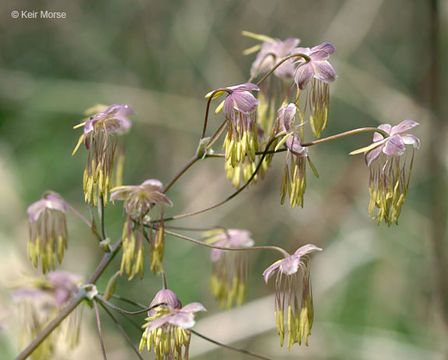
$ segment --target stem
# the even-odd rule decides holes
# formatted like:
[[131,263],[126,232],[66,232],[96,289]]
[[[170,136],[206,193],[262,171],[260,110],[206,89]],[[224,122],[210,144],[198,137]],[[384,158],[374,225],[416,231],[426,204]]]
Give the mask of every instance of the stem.
[[101,303],[100,304],[100,305],[109,316],[115,324],[127,342],[129,344],[140,360],[144,360],[140,353],[133,343],[129,337],[126,332],[115,317],[106,307],[106,306]]
[[195,154],[190,160],[185,163],[182,167],[167,184],[163,187],[162,192],[165,193],[169,190],[172,186],[195,162],[199,160],[198,154]]
[[205,137],[207,127],[209,111],[211,103],[211,100],[212,102],[214,96],[216,93],[224,91],[230,94],[231,92],[230,90],[223,88],[213,91],[211,94],[208,98],[206,109],[204,122],[203,129],[201,137],[201,139]]
[[90,228],[92,227],[92,223],[86,218],[75,208],[71,205],[69,203],[69,207],[72,212],[76,215]]
[[96,299],[103,304],[108,306],[109,307],[122,314],[127,315],[139,315],[147,312],[157,307],[163,305],[167,305],[164,303],[159,303],[146,308],[135,312],[131,312],[124,310],[108,301],[99,295],[96,295],[95,298]]
[[300,57],[304,59],[306,62],[304,63],[307,63],[311,61],[311,58],[308,56],[304,54],[300,53],[296,54],[293,54],[288,56],[284,58],[278,63],[266,74],[255,84],[258,86],[259,86],[282,64],[286,61],[292,58]]
[[201,232],[213,230],[220,230],[227,231],[227,228],[223,226],[217,225],[216,226],[200,228],[201,227],[195,228],[197,227],[194,228],[178,226],[174,226],[164,225],[165,228],[169,229],[178,230],[198,232]]
[[328,142],[348,136],[360,133],[372,132],[376,132],[380,134],[385,138],[389,137],[388,133],[378,128],[368,127],[364,127],[366,128],[360,128],[347,131],[334,135],[324,138],[315,140],[311,142],[301,144],[301,146],[306,147],[308,147],[323,143]]
[[192,216],[203,213],[207,211],[212,210],[224,204],[229,201],[235,197],[245,189],[252,181],[258,172],[262,165],[263,161],[267,154],[267,152],[272,143],[276,140],[277,136],[271,139],[266,146],[262,156],[258,163],[257,167],[251,176],[244,185],[237,190],[232,194],[225,199],[218,203],[206,208],[192,212],[173,216],[171,217],[151,221],[151,223],[155,223],[163,221],[170,221]]
[[167,288],[167,283],[165,271],[161,271],[162,282],[163,284],[163,288],[165,291],[168,287]]
[[213,245],[202,241],[200,241],[184,235],[165,230],[165,233],[191,242],[199,245],[214,249],[222,250],[227,251],[239,251],[274,250],[281,253],[285,257],[291,256],[285,250],[279,247],[275,246],[262,246],[244,247],[240,248],[236,247],[225,247]]
[[232,350],[238,352],[257,358],[265,360],[272,360],[269,358],[255,353],[247,350],[238,348],[228,345],[219,342],[203,335],[194,330],[191,329],[190,331],[197,336],[216,345]]
[[103,338],[101,326],[101,322],[99,313],[98,309],[98,305],[96,301],[93,301],[93,304],[95,312],[96,318],[97,328],[101,346],[103,357],[104,360],[107,360],[107,357],[104,343]]

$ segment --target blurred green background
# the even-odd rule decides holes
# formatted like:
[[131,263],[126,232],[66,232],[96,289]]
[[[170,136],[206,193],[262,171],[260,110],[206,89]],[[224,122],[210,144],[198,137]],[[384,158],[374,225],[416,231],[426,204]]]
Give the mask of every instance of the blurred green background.
[[[223,313],[208,293],[208,278],[211,266],[208,251],[175,238],[167,237],[165,261],[169,286],[180,296],[184,304],[200,300],[209,311],[199,316],[197,330],[217,340],[261,353],[276,359],[448,359],[447,325],[443,320],[447,300],[436,278],[445,272],[435,260],[431,237],[432,175],[427,166],[434,151],[429,146],[436,121],[430,119],[430,1],[387,0],[264,0],[226,1],[204,0],[176,1],[44,1],[4,0],[0,6],[0,269],[2,285],[0,319],[0,352],[5,360],[18,353],[16,313],[10,299],[10,288],[23,274],[33,272],[26,255],[27,228],[25,208],[49,189],[59,192],[87,216],[81,184],[87,152],[81,150],[72,158],[71,153],[81,132],[71,128],[81,120],[85,109],[95,104],[127,103],[134,108],[133,128],[126,138],[125,184],[138,184],[150,177],[166,182],[195,151],[201,129],[205,105],[204,94],[215,88],[246,82],[253,56],[244,57],[241,52],[255,42],[240,35],[243,29],[279,38],[300,37],[302,46],[312,46],[329,40],[338,50],[331,58],[339,77],[332,87],[330,119],[325,136],[357,127],[399,122],[409,118],[421,123],[414,133],[422,139],[422,149],[417,152],[409,194],[398,226],[378,226],[367,216],[368,192],[368,171],[361,156],[351,158],[347,153],[370,142],[370,135],[361,135],[313,148],[310,153],[321,175],[319,179],[309,177],[304,209],[293,210],[279,204],[279,191],[284,160],[280,154],[264,181],[217,210],[175,223],[186,226],[222,226],[250,229],[257,244],[280,245],[291,252],[309,241],[326,250],[314,257],[312,272],[316,319],[309,347],[296,345],[291,352],[281,348],[274,328],[272,284],[265,286],[260,273],[277,258],[270,252],[251,253],[247,306]],[[225,177],[221,159],[208,159],[196,165],[168,194],[175,204],[168,214],[198,209],[221,200],[233,190]],[[102,256],[94,238],[77,218],[69,217],[69,249],[62,268],[88,277]],[[101,358],[93,314],[85,308],[81,346],[71,353],[58,353],[58,359]],[[147,268],[145,280],[120,280],[117,291],[122,295],[148,304],[161,283]],[[109,360],[135,357],[111,321],[103,314],[103,324]],[[191,351],[194,359],[245,359],[244,355],[216,348],[193,337]],[[67,20],[11,19],[10,12],[15,9],[66,11]],[[122,210],[119,203],[107,208],[108,233],[115,239],[120,236]],[[441,1],[440,64],[446,64],[448,3]],[[120,264],[117,258],[97,287],[101,290]],[[141,333],[120,317],[129,335],[138,343]],[[446,67],[441,67],[440,81],[443,89],[447,78]],[[218,126],[222,115],[210,119],[211,128]],[[446,148],[438,147],[437,151],[446,161]],[[446,204],[446,192],[439,195]],[[434,240],[446,245],[446,238]]]

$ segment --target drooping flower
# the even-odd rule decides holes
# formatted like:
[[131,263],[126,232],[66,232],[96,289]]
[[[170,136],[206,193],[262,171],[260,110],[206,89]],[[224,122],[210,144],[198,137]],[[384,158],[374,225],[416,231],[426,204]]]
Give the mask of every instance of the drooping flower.
[[[365,159],[370,171],[369,186],[370,199],[369,206],[369,215],[376,219],[378,224],[382,221],[386,222],[390,226],[393,222],[398,223],[398,219],[403,205],[406,199],[413,163],[414,151],[408,160],[404,155],[406,151],[406,145],[413,145],[414,148],[420,148],[420,140],[415,135],[405,133],[420,124],[412,120],[405,120],[395,126],[388,124],[383,124],[377,127],[389,136],[385,137],[379,133],[375,133],[373,137],[373,143],[366,147],[352,152],[351,154],[365,153]],[[375,215],[375,208],[377,211]]]
[[109,190],[112,186],[113,169],[117,159],[117,149],[118,143],[116,135],[122,135],[129,131],[131,123],[127,117],[132,113],[132,109],[127,105],[121,104],[114,104],[107,107],[103,106],[95,107],[98,112],[82,123],[74,127],[84,126],[84,130],[73,152],[74,155],[83,142],[88,152],[88,158],[83,178],[83,188],[85,196],[85,201],[96,207],[98,197],[102,197],[102,201],[107,202]]
[[27,210],[29,226],[28,255],[34,267],[38,267],[39,259],[42,272],[45,273],[56,268],[57,262],[61,263],[64,256],[64,252],[67,247],[67,236],[66,213],[69,208],[69,204],[57,193],[49,191],[45,193],[42,199],[30,205]]
[[[308,346],[308,338],[311,334],[311,329],[313,324],[314,314],[310,276],[310,267],[308,254],[322,249],[312,244],[308,244],[299,248],[295,253],[276,262],[267,268],[263,274],[266,283],[275,273],[275,316],[277,329],[281,340],[281,347],[284,343],[286,333],[288,337],[288,350],[295,343],[301,344],[303,338]],[[302,284],[300,306],[299,303],[299,284],[300,280]]]
[[[257,76],[268,72],[278,63],[284,58],[290,55],[292,55],[295,49],[300,42],[300,40],[296,38],[289,38],[283,41],[278,39],[266,39],[262,44],[259,52],[251,67],[251,77],[253,78]],[[294,58],[286,61],[274,70],[274,74],[281,79],[287,81],[292,80],[295,72]]]
[[328,60],[331,54],[335,52],[335,47],[329,43],[323,43],[312,48],[296,48],[294,52],[302,53],[308,56],[310,60],[309,62],[303,59],[296,60],[298,64],[294,78],[297,85],[300,90],[310,89],[306,92],[305,105],[305,112],[308,112],[311,127],[315,137],[320,137],[321,132],[327,125],[329,106],[329,83],[336,79],[336,73],[333,67]]
[[[45,277],[35,278],[30,278],[21,286],[14,291],[12,297],[13,301],[18,304],[20,311],[20,321],[22,334],[21,339],[21,343],[26,344],[33,340],[73,297],[78,291],[81,280],[80,276],[61,271],[49,272]],[[46,360],[51,358],[56,348],[59,344],[63,345],[67,348],[71,349],[78,343],[80,327],[80,310],[75,310],[61,324],[58,329],[45,339],[31,355],[32,359]]]
[[285,136],[277,145],[277,147],[283,144],[286,148],[286,162],[283,175],[281,189],[281,204],[283,204],[288,193],[289,193],[290,206],[294,208],[297,206],[303,206],[306,187],[306,163],[308,162],[317,177],[317,171],[311,162],[308,155],[307,149],[301,145],[301,131],[295,128],[295,117],[297,110],[296,105],[291,103],[283,106],[278,110],[277,119],[280,128],[287,133]]
[[[163,219],[163,210],[165,205],[172,206],[172,202],[162,191],[162,184],[159,180],[153,179],[145,180],[141,185],[129,186],[122,186],[112,189],[111,197],[111,201],[124,200],[124,206],[127,216],[123,224],[122,240],[123,246],[123,252],[121,264],[121,273],[126,272],[131,280],[137,273],[143,278],[144,260],[145,225],[150,219],[149,214],[153,207],[159,205]],[[151,269],[154,273],[159,273],[162,269],[162,263],[164,251],[164,228],[162,222],[149,230]]]
[[[211,259],[213,264],[212,273],[210,281],[210,289],[214,297],[218,300],[221,307],[226,307],[230,309],[235,301],[237,305],[241,305],[244,301],[246,293],[247,283],[247,258],[245,253],[241,251],[228,251],[216,249],[212,249],[211,254]],[[207,238],[206,242],[221,247],[243,248],[253,246],[254,242],[251,238],[251,234],[248,230],[232,229],[225,230],[223,229],[217,229],[203,233],[203,237]]]
[[148,312],[148,316],[143,326],[144,330],[139,347],[140,352],[146,347],[148,351],[153,350],[157,360],[170,359],[188,360],[188,356],[191,333],[190,329],[195,325],[194,314],[200,311],[206,311],[202,304],[198,303],[191,303],[183,307],[179,299],[175,293],[168,289],[163,289],[158,292],[152,301],[150,306],[161,304]]

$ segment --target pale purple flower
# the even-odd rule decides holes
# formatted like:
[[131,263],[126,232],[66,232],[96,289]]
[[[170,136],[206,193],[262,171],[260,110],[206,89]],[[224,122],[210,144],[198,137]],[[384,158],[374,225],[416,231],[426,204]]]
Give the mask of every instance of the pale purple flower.
[[112,189],[110,198],[112,201],[123,200],[126,211],[133,219],[142,219],[155,204],[173,206],[172,202],[162,191],[163,185],[158,179],[149,179],[138,185],[134,185],[120,186]]
[[[300,40],[296,38],[289,38],[283,41],[275,39],[264,41],[258,54],[251,67],[251,77],[255,77],[261,74],[269,72],[277,63],[287,56],[292,55],[293,51],[297,46],[299,44]],[[294,75],[295,70],[294,59],[291,59],[286,61],[274,71],[275,75],[284,80],[290,80]]]
[[314,78],[326,83],[334,81],[336,77],[336,73],[333,67],[328,60],[331,54],[335,53],[335,47],[329,43],[323,43],[312,48],[297,48],[294,52],[306,54],[310,59],[309,63],[302,59],[298,60],[298,66],[295,75],[295,81],[301,90],[305,89],[306,85]]
[[144,329],[140,343],[139,350],[142,351],[146,346],[149,352],[153,346],[157,360],[166,359],[188,359],[188,350],[190,342],[191,332],[188,330],[193,327],[195,323],[194,318],[195,313],[206,310],[202,304],[195,302],[182,307],[181,303],[175,293],[168,289],[164,289],[158,292],[151,303],[151,306],[161,304],[148,312],[148,317],[143,327]]
[[374,160],[378,158],[381,153],[383,153],[388,156],[400,156],[404,154],[406,149],[406,145],[413,145],[414,148],[420,148],[420,139],[412,134],[404,133],[419,125],[418,122],[411,120],[405,120],[395,126],[391,126],[390,124],[383,124],[377,127],[385,132],[390,136],[385,138],[379,133],[375,132],[373,136],[373,144],[377,144],[377,146],[366,153],[366,161],[368,166],[370,166]]
[[[233,229],[223,230],[206,241],[220,247],[231,247],[240,248],[249,247],[253,246],[254,242],[251,238],[251,234],[248,230]],[[213,249],[211,251],[211,260],[214,262],[220,260],[223,254],[228,253],[225,250]]]
[[[303,337],[308,346],[308,337],[311,333],[311,329],[314,315],[310,277],[309,254],[316,251],[321,251],[322,249],[312,244],[308,244],[299,248],[294,254],[287,256],[283,259],[276,262],[267,268],[263,274],[266,284],[270,278],[275,274],[275,315],[277,328],[281,339],[281,345],[283,345],[286,333],[288,336],[288,349],[295,343],[301,344]],[[301,281],[301,301],[299,301],[299,293],[298,289]]]
[[70,206],[59,194],[50,191],[44,194],[43,198],[32,204],[27,208],[29,228],[28,255],[34,267],[37,267],[40,259],[41,268],[43,273],[55,268],[57,262],[61,263],[63,259],[65,250],[67,246],[67,234],[66,213]]
[[[228,87],[226,89],[229,93],[225,100],[224,104],[223,111],[227,119],[233,122],[238,115],[239,114],[250,115],[256,108],[258,104],[257,100],[251,92],[252,91],[260,91],[257,85],[250,83],[246,83],[244,84]],[[238,119],[235,120],[238,122]]]

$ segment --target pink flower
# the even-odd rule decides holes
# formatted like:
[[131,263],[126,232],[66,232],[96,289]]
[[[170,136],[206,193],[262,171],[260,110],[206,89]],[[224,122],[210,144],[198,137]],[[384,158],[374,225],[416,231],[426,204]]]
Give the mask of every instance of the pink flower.
[[367,165],[370,166],[374,160],[378,158],[381,153],[383,153],[388,156],[400,156],[404,154],[406,149],[405,145],[413,145],[415,149],[420,147],[420,139],[411,134],[402,134],[419,125],[419,123],[412,120],[405,120],[395,126],[391,126],[390,124],[383,124],[377,127],[390,135],[385,138],[379,133],[375,132],[373,136],[373,144],[377,144],[376,147],[366,153],[366,157]]
[[[276,262],[267,268],[263,274],[266,283],[275,273],[275,313],[276,323],[282,347],[287,333],[288,337],[288,349],[295,343],[301,344],[303,337],[307,346],[308,344],[308,336],[311,335],[311,328],[313,323],[314,313],[310,277],[310,270],[308,254],[322,249],[312,244],[308,244],[301,247],[293,254],[288,256],[283,259]],[[301,280],[302,286],[300,307],[298,287]]]

